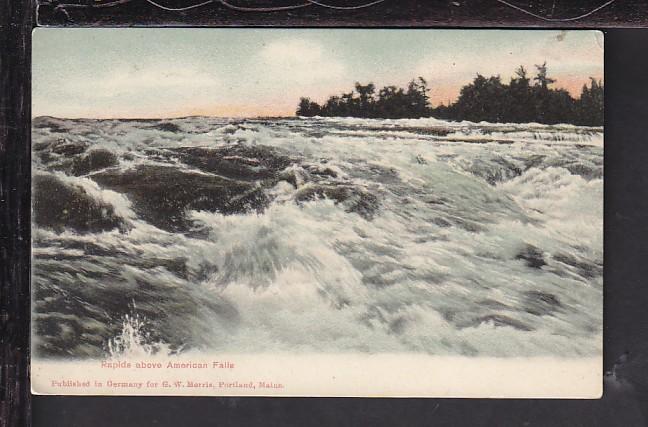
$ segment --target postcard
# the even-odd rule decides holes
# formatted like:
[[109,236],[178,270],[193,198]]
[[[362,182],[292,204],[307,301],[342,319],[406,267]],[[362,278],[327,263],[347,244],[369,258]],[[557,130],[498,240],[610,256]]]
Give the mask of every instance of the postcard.
[[603,238],[603,35],[599,31],[386,29],[166,28],[37,28],[33,35],[32,227],[32,386],[34,393],[64,395],[319,396],[416,397],[599,398],[602,392]]

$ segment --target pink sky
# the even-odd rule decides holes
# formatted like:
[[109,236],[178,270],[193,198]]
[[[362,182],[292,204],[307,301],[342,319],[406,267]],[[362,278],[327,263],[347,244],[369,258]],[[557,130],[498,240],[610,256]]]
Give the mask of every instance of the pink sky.
[[66,117],[126,118],[131,117],[165,117],[195,115],[236,116],[270,116],[293,115],[301,95],[322,103],[330,96],[350,91],[356,81],[363,83],[374,82],[378,88],[387,85],[405,86],[410,79],[422,76],[430,82],[432,106],[455,101],[461,87],[471,82],[477,73],[487,76],[499,75],[506,84],[518,66],[523,64],[532,78],[535,73],[534,65],[547,61],[550,76],[558,81],[553,87],[566,88],[576,98],[590,76],[603,79],[603,34],[597,31],[517,30],[393,30],[291,29],[40,29],[33,34],[33,114]]

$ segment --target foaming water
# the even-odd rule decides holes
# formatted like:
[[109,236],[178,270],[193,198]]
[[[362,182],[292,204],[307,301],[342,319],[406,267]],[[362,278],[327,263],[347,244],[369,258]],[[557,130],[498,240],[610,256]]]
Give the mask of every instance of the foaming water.
[[155,356],[156,354],[167,355],[172,353],[167,346],[155,340],[151,339],[151,333],[146,330],[147,326],[147,322],[137,314],[135,305],[133,304],[133,314],[126,314],[123,319],[120,333],[109,340],[107,344],[108,357],[115,359],[145,357]]
[[[566,125],[459,123],[433,119],[391,120],[315,118],[234,120],[199,117],[157,121],[35,119],[34,170],[102,205],[110,205],[121,226],[94,230],[88,224],[75,228],[66,223],[55,229],[40,225],[34,228],[34,319],[39,355],[54,357],[97,357],[108,354],[196,351],[251,352],[417,352],[441,355],[498,356],[589,356],[601,353],[602,299],[602,236],[603,166],[602,129]],[[112,151],[119,161],[73,177],[73,165],[94,148]],[[88,209],[83,215],[101,215],[103,211]]]

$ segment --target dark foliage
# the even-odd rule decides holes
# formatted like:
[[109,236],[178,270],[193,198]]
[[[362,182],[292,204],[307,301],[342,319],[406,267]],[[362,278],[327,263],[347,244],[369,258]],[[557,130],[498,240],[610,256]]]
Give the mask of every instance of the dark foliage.
[[580,97],[576,100],[565,89],[556,89],[549,87],[557,81],[549,76],[546,63],[536,66],[537,71],[535,77],[529,77],[526,69],[522,65],[517,69],[508,84],[503,82],[499,76],[486,77],[479,74],[468,84],[462,87],[458,99],[448,106],[442,105],[432,108],[429,101],[429,90],[427,81],[421,77],[411,81],[405,89],[394,86],[385,86],[376,93],[376,86],[372,83],[365,85],[356,82],[354,91],[337,96],[331,96],[322,106],[307,98],[302,98],[296,112],[300,116],[343,116],[377,118],[416,118],[432,116],[450,120],[459,120],[520,123],[535,122],[548,124],[565,123],[592,126],[603,126],[603,95],[604,91],[602,83],[592,78],[589,85],[584,85]]
[[355,90],[338,96],[332,96],[321,106],[307,98],[301,98],[296,114],[300,116],[344,116],[374,118],[398,118],[425,117],[430,115],[432,111],[429,104],[428,85],[425,79],[420,77],[409,82],[406,89],[390,86],[383,87],[376,95],[376,86],[372,83],[365,85],[355,82]]

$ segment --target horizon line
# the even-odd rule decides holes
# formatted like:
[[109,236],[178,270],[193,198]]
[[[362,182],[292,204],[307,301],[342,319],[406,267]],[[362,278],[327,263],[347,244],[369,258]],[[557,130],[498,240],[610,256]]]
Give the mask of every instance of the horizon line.
[[271,119],[282,118],[301,117],[297,115],[283,115],[261,116],[260,115],[254,116],[230,116],[208,115],[204,115],[200,114],[194,115],[167,116],[145,117],[116,117],[118,116],[110,117],[64,117],[45,114],[41,115],[32,115],[31,119],[33,120],[41,118],[48,118],[64,120],[130,120],[134,121],[179,119],[198,118],[213,118],[236,119]]

